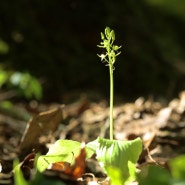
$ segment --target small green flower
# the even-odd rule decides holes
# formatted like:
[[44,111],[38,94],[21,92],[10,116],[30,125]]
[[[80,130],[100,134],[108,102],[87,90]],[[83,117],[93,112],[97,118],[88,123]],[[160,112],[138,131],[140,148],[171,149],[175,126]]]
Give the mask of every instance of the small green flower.
[[105,61],[106,62],[110,65],[113,65],[115,63],[116,59],[116,58],[121,52],[117,51],[122,47],[120,46],[118,46],[113,44],[115,40],[115,35],[114,30],[112,30],[108,27],[106,27],[105,32],[105,34],[101,32],[101,36],[102,42],[101,41],[99,46],[98,44],[98,47],[103,48],[107,49],[106,50],[106,54],[97,55],[101,58],[101,61]]
[[102,54],[101,55],[97,55],[101,58],[101,61],[104,61],[106,59],[106,55]]

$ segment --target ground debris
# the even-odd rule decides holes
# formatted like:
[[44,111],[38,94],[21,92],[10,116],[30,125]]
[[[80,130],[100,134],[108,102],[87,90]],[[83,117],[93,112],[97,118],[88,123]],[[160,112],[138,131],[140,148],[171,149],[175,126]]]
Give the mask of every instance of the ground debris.
[[[63,107],[57,104],[48,105],[40,104],[42,105],[37,104],[37,108],[29,112],[27,107],[25,104],[25,110],[34,117],[27,123],[29,129],[25,130],[26,122],[3,112],[0,112],[0,163],[2,168],[0,174],[0,184],[13,184],[12,177],[13,160],[18,158],[23,160],[25,156],[38,146],[42,146],[44,143],[44,149],[41,148],[41,153],[47,152],[48,146],[58,139],[68,139],[75,140],[80,142],[85,141],[86,143],[95,139],[99,136],[109,138],[109,107],[107,101],[103,100],[97,101],[95,102],[88,99],[80,99]],[[185,153],[184,141],[185,139],[185,91],[180,93],[179,97],[167,102],[154,101],[154,99],[140,97],[134,102],[116,104],[114,108],[114,135],[115,139],[124,140],[130,140],[139,137],[143,140],[143,152],[138,163],[138,166],[147,163],[153,163],[164,166],[172,158]],[[86,163],[89,170],[83,171],[83,175],[80,175],[76,184],[101,184],[108,185],[109,181],[106,177],[102,177],[102,171],[96,164],[96,160],[88,161]],[[43,174],[49,178],[57,175],[57,173],[49,170]],[[21,106],[19,104],[13,106]],[[21,149],[22,153],[17,149]]]

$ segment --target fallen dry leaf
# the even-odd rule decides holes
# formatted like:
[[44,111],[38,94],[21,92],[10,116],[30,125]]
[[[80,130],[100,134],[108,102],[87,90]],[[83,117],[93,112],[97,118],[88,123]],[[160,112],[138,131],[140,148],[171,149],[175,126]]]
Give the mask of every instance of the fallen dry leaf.
[[67,167],[65,171],[63,172],[66,174],[70,176],[71,176],[72,179],[76,179],[80,178],[85,172],[86,164],[85,158],[86,160],[86,154],[85,147],[82,147],[79,155],[76,157],[74,165],[70,167]]
[[69,164],[71,163],[65,162],[59,162],[53,163],[47,168],[53,171],[61,172],[60,176],[63,177],[65,176],[65,179],[70,180],[76,180],[81,177],[85,173],[86,163],[85,158],[86,160],[86,154],[85,147],[82,147],[80,153],[75,159],[74,165]]
[[39,137],[46,135],[46,136],[56,131],[59,125],[62,120],[62,108],[61,106],[54,109],[48,111],[42,112],[32,118],[27,124],[25,131],[21,140],[20,149],[20,153],[29,153],[33,149],[38,148],[39,142]]
[[31,173],[31,169],[32,169],[34,165],[35,153],[31,153],[29,154],[25,157],[23,161],[20,165],[22,171],[25,178],[26,179],[28,179],[26,180],[30,179]]

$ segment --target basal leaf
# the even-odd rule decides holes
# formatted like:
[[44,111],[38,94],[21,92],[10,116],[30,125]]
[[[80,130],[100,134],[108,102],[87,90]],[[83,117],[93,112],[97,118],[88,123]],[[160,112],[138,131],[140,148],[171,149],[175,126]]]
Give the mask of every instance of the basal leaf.
[[70,140],[58,140],[54,143],[55,144],[50,147],[48,152],[47,155],[59,155],[63,154],[61,155],[67,154],[71,152],[74,152],[74,155],[77,151],[79,154],[79,150],[81,146],[81,143],[76,141]]
[[115,173],[113,176],[111,171],[110,173],[110,167],[118,169],[117,170],[119,175],[120,172],[120,180],[122,183],[127,181],[128,180],[133,181],[131,180],[135,179],[135,174],[136,168],[135,166],[142,150],[142,142],[140,138],[134,139],[136,140],[128,141],[111,140],[107,139],[99,138],[93,143],[90,144],[91,148],[95,147],[93,146],[98,146],[96,150],[97,158],[100,163],[107,173],[108,175],[111,179],[113,184],[116,184],[113,182],[117,179],[115,179]]
[[15,160],[14,163],[14,179],[15,185],[28,185],[27,181],[26,181],[20,168],[20,166],[18,160]]
[[[73,164],[75,157],[80,153],[81,147],[81,143],[76,141],[70,140],[57,140],[50,148],[47,154],[46,155],[42,155],[38,158],[37,163],[37,167],[40,172],[44,171],[51,163],[61,162],[68,162],[72,164]],[[90,148],[86,147],[85,146],[87,157],[85,158],[87,158],[91,157],[94,152]]]
[[112,174],[110,175],[111,181],[111,185],[123,185],[122,178],[122,174],[121,170],[115,167],[111,166],[107,166],[106,169],[108,174]]
[[66,155],[43,155],[39,156],[39,157],[36,164],[37,165],[37,169],[41,172],[48,168],[48,166],[52,163],[63,161],[67,161],[65,162],[69,161],[69,157],[66,153]]
[[161,167],[157,166],[149,165],[151,166],[146,166],[142,168],[140,173],[138,175],[138,179],[139,185],[178,185],[174,182],[173,184],[173,181],[171,177],[169,172],[165,169]]

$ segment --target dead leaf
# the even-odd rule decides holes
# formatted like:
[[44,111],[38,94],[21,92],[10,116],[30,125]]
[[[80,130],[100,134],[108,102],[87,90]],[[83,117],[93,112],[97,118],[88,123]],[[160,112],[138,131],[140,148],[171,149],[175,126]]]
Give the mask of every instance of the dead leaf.
[[39,144],[39,137],[44,136],[44,135],[47,136],[52,133],[56,131],[62,119],[62,106],[59,107],[45,112],[42,112],[35,116],[28,122],[24,133],[21,140],[20,148],[20,152],[29,153],[30,151],[31,150],[37,148]]
[[50,164],[48,168],[46,169],[50,169],[56,171],[62,172],[66,170],[66,168],[70,167],[70,163],[66,162],[58,162]]
[[63,161],[50,164],[47,170],[50,170],[56,172],[60,172],[60,178],[67,180],[76,180],[81,177],[85,172],[86,164],[86,160],[85,162],[86,156],[85,147],[82,147],[80,153],[75,159],[74,165],[71,165],[71,164],[67,162],[63,162]]
[[158,112],[158,114],[156,120],[156,126],[159,128],[165,127],[168,122],[168,121],[170,118],[172,112],[172,108],[171,107],[167,107],[162,109]]
[[86,160],[86,154],[85,147],[83,147],[80,152],[80,154],[76,157],[74,165],[70,167],[66,168],[67,169],[63,172],[66,174],[70,176],[71,176],[72,179],[77,179],[82,176],[85,172],[86,163],[85,158]]
[[31,153],[27,155],[21,164],[20,167],[22,171],[25,178],[26,179],[28,180],[30,178],[31,174],[31,169],[33,169],[35,156],[35,153]]

